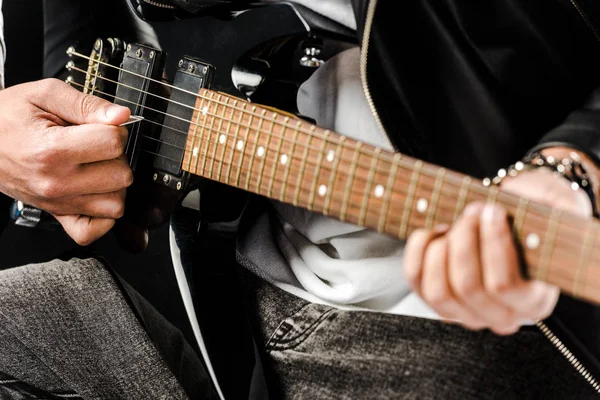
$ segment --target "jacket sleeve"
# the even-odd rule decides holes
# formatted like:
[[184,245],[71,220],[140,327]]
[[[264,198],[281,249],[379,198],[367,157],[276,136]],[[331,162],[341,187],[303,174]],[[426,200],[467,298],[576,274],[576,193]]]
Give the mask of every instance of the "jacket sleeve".
[[559,146],[572,148],[586,154],[600,167],[600,88],[598,88],[589,98],[582,108],[578,109],[570,114],[563,123],[552,130],[542,137],[537,146],[532,149],[531,152],[546,148]]

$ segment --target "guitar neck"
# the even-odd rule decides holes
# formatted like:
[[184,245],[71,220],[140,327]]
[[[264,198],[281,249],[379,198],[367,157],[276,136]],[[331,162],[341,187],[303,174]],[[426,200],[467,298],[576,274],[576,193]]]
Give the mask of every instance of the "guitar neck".
[[557,285],[564,291],[582,299],[600,303],[599,256],[597,252],[599,225],[596,221],[581,218],[484,185],[476,179],[399,153],[390,152],[363,142],[356,141],[291,116],[220,93],[203,89],[199,94],[187,140],[183,169],[188,172],[273,199],[405,240],[415,230],[454,222],[468,203],[478,201],[500,204],[506,208],[518,242],[523,250],[527,274],[531,277]]

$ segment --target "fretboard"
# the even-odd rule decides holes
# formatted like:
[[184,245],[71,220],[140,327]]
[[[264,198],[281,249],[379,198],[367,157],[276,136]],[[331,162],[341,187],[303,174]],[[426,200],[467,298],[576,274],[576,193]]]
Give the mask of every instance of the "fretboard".
[[266,108],[220,93],[203,89],[199,94],[188,136],[183,169],[188,172],[270,198],[405,240],[416,229],[433,227],[454,222],[468,203],[475,201],[498,203],[506,208],[518,242],[522,246],[527,272],[530,277],[554,284],[573,296],[600,304],[600,283],[599,224],[594,220],[583,219],[502,191],[494,186],[488,187],[476,179],[426,162],[339,135],[279,111]]

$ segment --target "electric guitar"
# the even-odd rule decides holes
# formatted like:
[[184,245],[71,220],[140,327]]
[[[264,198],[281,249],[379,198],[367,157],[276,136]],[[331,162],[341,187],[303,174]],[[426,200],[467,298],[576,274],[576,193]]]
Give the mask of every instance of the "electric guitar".
[[[217,90],[211,85],[219,71],[196,54],[177,54],[173,60],[161,49],[115,39],[99,39],[91,53],[70,47],[67,52],[72,59],[66,67],[72,74],[66,82],[86,93],[99,96],[130,108],[133,114],[144,119],[129,126],[129,139],[126,152],[135,173],[139,192],[157,200],[152,205],[159,215],[155,224],[165,223],[170,212],[189,192],[200,187],[207,193],[216,187],[226,215],[218,217],[233,220],[243,205],[246,192],[283,202],[405,240],[413,230],[453,223],[469,202],[481,201],[499,204],[506,208],[523,256],[524,275],[559,286],[564,293],[593,305],[600,305],[600,222],[564,212],[503,191],[492,184],[400,153],[394,153],[343,136],[315,125],[296,112],[295,89],[328,57],[357,43],[352,33],[337,24],[327,24],[299,6],[286,5],[301,19],[303,29],[273,38],[239,57],[230,70],[233,87]],[[538,326],[584,376],[597,388],[594,366],[584,366],[572,351],[561,342],[544,322]],[[138,201],[138,197],[128,195],[128,201]],[[275,87],[279,95],[270,97]]]

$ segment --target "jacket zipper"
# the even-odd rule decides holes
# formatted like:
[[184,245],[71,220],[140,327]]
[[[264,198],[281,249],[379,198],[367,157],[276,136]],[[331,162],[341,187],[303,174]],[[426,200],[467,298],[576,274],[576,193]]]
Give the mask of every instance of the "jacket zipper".
[[535,324],[545,336],[572,365],[579,374],[600,394],[600,384],[590,372],[575,356],[564,344],[550,329],[545,323],[540,321]]
[[597,29],[593,23],[590,20],[585,13],[582,8],[576,0],[570,0],[570,2],[577,11],[588,27],[592,32],[598,41],[600,42],[600,35]]
[[[375,107],[368,84],[367,77],[367,65],[370,37],[376,6],[378,0],[370,0],[368,4],[367,13],[365,21],[361,51],[360,67],[363,89],[368,103],[380,129],[384,133],[386,132],[376,108]],[[600,394],[600,384],[589,371],[551,330],[546,324],[540,321],[535,324],[545,336],[570,363],[581,376]],[[600,43],[600,36],[595,28],[583,12],[576,0],[570,0],[587,25],[592,31]]]
[[372,113],[382,133],[386,134],[386,131],[376,108],[375,107],[367,81],[367,63],[371,31],[376,7],[378,2],[377,0],[370,0],[368,3],[367,13],[365,21],[365,25],[363,31],[363,35],[361,47],[360,70],[363,89],[366,99],[370,107]]
[[[535,324],[545,336],[572,365],[575,370],[592,386],[594,390],[600,394],[600,384],[598,381],[589,371],[575,356],[544,322],[539,321]],[[577,1],[578,0],[570,0],[570,2],[576,10],[590,30],[591,30],[598,42],[600,43],[600,35],[595,26],[587,16]]]
[[172,5],[166,4],[162,2],[155,0],[143,0],[143,2],[156,7],[168,9],[176,9],[176,7]]

